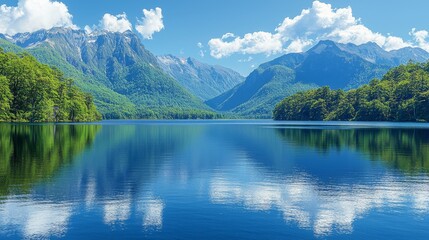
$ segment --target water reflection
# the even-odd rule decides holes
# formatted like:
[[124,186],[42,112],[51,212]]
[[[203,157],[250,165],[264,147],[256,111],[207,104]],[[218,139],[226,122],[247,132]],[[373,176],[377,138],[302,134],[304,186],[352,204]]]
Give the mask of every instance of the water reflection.
[[[3,131],[0,137],[1,144],[18,147],[15,141],[7,141],[6,132],[10,135],[9,139],[28,139],[18,148],[29,150],[27,155],[20,156],[19,164],[14,163],[18,155],[4,147],[0,152],[9,161],[2,172],[5,179],[16,179],[4,185],[4,194],[0,201],[0,237],[24,238],[81,237],[93,238],[102,235],[119,239],[124,233],[130,238],[152,237],[156,238],[211,239],[240,237],[261,239],[287,237],[293,231],[292,238],[308,238],[313,236],[364,237],[368,227],[363,219],[381,223],[377,226],[379,231],[386,227],[386,222],[399,231],[407,233],[396,217],[407,219],[409,231],[426,224],[429,214],[429,177],[426,171],[429,142],[426,129],[365,129],[357,128],[335,129],[322,127],[310,128],[273,128],[269,125],[225,123],[221,122],[187,123],[108,122],[101,127],[82,125],[82,128],[55,130],[49,125],[47,130]],[[30,147],[41,137],[55,142],[45,151]],[[15,186],[20,184],[19,176],[23,176],[29,184],[24,191],[15,191]],[[37,176],[47,175],[49,182],[35,176],[24,166],[36,166]],[[38,138],[12,136],[24,132]],[[278,223],[275,216],[269,214],[275,212],[280,216]],[[420,236],[427,236],[428,230],[422,230]],[[46,166],[57,166],[49,170]]]
[[36,182],[43,179],[49,179],[63,166],[71,163],[75,156],[91,145],[101,127],[96,125],[20,125],[0,124],[0,195],[10,194],[11,189],[24,191],[29,191],[31,187]]
[[374,129],[368,128],[334,129],[321,128],[317,129],[305,128],[301,129],[281,128],[277,128],[278,133],[287,141],[291,142],[298,146],[306,146],[318,149],[323,152],[327,152],[333,150],[341,151],[342,150],[355,150],[368,155],[371,160],[381,160],[390,166],[408,172],[417,172],[424,171],[429,172],[429,129],[389,128]]
[[387,175],[377,181],[367,184],[355,184],[344,186],[321,186],[305,176],[296,176],[280,181],[273,179],[266,179],[266,175],[259,176],[260,180],[254,179],[251,183],[243,182],[236,178],[233,172],[230,176],[220,175],[214,177],[210,185],[210,196],[215,204],[239,204],[250,210],[259,211],[277,210],[282,212],[285,222],[295,222],[301,228],[314,230],[315,235],[329,235],[335,230],[341,233],[353,233],[353,224],[357,219],[362,218],[370,212],[378,209],[411,208],[415,214],[429,214],[429,177],[419,178],[419,183],[405,182],[401,178]]
[[[24,238],[36,239],[47,238],[55,236],[59,237],[67,232],[69,220],[72,214],[72,208],[67,204],[46,203],[42,203],[33,200],[23,201],[12,200],[10,201],[6,201],[1,207],[2,211],[0,211],[0,224],[8,233],[6,234],[15,234],[16,229],[21,230]],[[9,228],[5,228],[5,226],[9,226]]]
[[[52,178],[65,166],[73,163],[75,156],[83,152],[85,148],[90,147],[101,127],[96,125],[20,125],[0,124],[0,195],[6,196],[0,208],[0,226],[12,226],[13,228],[5,230],[21,229],[24,238],[47,238],[51,236],[60,236],[67,231],[68,221],[72,214],[72,206],[67,203],[58,203],[47,200],[31,199],[32,188],[36,184]],[[22,197],[13,194],[27,194]]]
[[156,199],[150,199],[142,203],[142,207],[141,211],[144,213],[143,220],[143,225],[145,228],[149,228],[153,227],[158,229],[162,228],[163,218],[164,204],[162,200]]
[[131,212],[131,201],[130,196],[124,196],[122,197],[116,196],[114,200],[106,201],[104,204],[104,223],[109,224],[124,222],[129,219]]

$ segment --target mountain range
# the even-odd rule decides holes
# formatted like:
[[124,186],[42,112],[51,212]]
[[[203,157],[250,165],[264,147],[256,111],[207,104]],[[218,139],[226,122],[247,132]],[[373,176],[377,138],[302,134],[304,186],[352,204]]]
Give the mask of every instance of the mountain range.
[[[76,84],[84,90],[93,94],[98,108],[105,118],[144,118],[155,117],[162,118],[179,113],[185,114],[189,112],[200,111],[204,113],[212,111],[196,95],[204,90],[195,93],[187,87],[191,84],[186,84],[186,80],[179,81],[171,76],[181,76],[173,69],[167,73],[160,65],[157,57],[145,49],[138,36],[132,32],[116,33],[104,31],[99,31],[88,33],[82,30],[76,30],[61,28],[54,28],[49,30],[41,30],[31,33],[17,34],[13,36],[2,35],[0,46],[7,50],[15,52],[27,51],[43,63],[56,67],[65,72],[67,76],[76,79]],[[237,82],[244,80],[239,74],[227,69],[219,68],[221,72],[217,73],[215,68],[195,62],[195,72],[209,72],[217,84],[207,96],[215,96],[218,92],[229,90]],[[228,75],[224,80],[223,76],[224,73]],[[204,83],[206,79],[199,81]]]
[[391,68],[410,61],[423,62],[429,60],[429,53],[419,48],[405,48],[393,51],[385,51],[373,42],[361,45],[335,43],[331,41],[321,41],[306,52],[286,54],[271,61],[262,64],[245,78],[233,70],[219,66],[208,65],[191,58],[183,58],[170,55],[156,56],[146,49],[137,35],[130,31],[119,33],[100,31],[88,32],[62,28],[54,28],[49,30],[41,30],[31,33],[22,33],[12,36],[0,35],[0,47],[7,51],[18,53],[27,52],[35,57],[41,62],[55,67],[64,72],[66,76],[75,79],[76,85],[94,96],[94,101],[104,118],[173,118],[190,113],[212,114],[214,111],[231,113],[239,116],[269,118],[275,105],[286,97],[298,92],[327,85],[333,89],[351,89],[367,83],[374,78],[380,78]]
[[215,66],[206,64],[191,58],[181,58],[171,55],[166,55],[164,56],[158,56],[158,62],[162,69],[174,78],[184,87],[192,93],[203,100],[207,100],[215,97],[231,89],[240,83],[244,81],[244,77],[232,70],[221,66]]
[[275,105],[284,98],[297,92],[321,86],[328,86],[334,89],[351,89],[367,83],[374,78],[380,78],[391,68],[410,61],[423,62],[429,60],[429,53],[419,48],[405,48],[393,51],[385,51],[373,42],[361,45],[347,44],[342,44],[331,41],[321,41],[305,53],[295,53],[287,54],[266,63],[262,64],[249,75],[244,82],[227,92],[206,102],[210,106],[219,111],[229,111],[246,116],[269,117]]

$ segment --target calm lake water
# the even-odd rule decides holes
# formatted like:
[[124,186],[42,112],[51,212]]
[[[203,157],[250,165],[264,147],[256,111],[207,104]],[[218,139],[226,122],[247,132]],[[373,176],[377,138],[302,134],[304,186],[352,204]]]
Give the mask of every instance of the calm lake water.
[[429,232],[429,126],[425,124],[341,123],[277,123],[269,121],[109,121],[96,124],[66,125],[20,125],[0,124],[0,239],[98,239],[313,239],[428,239]]

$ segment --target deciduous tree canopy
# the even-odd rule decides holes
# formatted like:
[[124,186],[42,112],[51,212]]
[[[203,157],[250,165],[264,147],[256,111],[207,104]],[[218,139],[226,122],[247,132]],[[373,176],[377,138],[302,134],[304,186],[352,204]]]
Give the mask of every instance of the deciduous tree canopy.
[[38,62],[35,58],[25,53],[17,55],[12,53],[6,53],[0,48],[0,121],[27,122],[62,122],[69,121],[74,122],[93,121],[100,120],[101,116],[94,105],[92,96],[83,92],[74,85],[72,79],[65,78],[61,72]]

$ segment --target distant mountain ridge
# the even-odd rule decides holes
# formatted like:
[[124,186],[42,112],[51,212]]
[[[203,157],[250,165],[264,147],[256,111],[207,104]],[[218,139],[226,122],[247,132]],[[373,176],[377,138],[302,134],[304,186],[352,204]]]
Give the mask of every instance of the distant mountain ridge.
[[391,68],[409,61],[421,62],[429,60],[429,53],[419,48],[408,48],[387,52],[374,43],[360,45],[336,43],[332,41],[321,41],[306,52],[287,54],[261,65],[249,75],[243,83],[231,90],[205,102],[210,106],[220,111],[230,111],[247,116],[270,117],[276,103],[280,100],[297,92],[321,86],[328,86],[334,89],[347,89],[354,88],[366,83],[375,78],[380,78]]
[[179,82],[185,88],[203,100],[207,100],[225,92],[231,89],[244,80],[244,77],[231,69],[220,66],[209,65],[192,58],[181,58],[171,55],[157,56],[159,65],[169,74]]
[[192,94],[162,69],[156,57],[144,47],[139,37],[134,33],[130,31],[118,33],[103,31],[97,31],[90,33],[80,30],[60,28],[54,28],[49,30],[41,30],[31,33],[17,34],[13,36],[0,35],[3,40],[0,44],[1,47],[17,52],[25,50],[36,57],[41,62],[55,66],[77,80],[77,84],[83,89],[93,94],[97,105],[104,116],[110,118],[163,117],[164,113],[173,111],[171,115],[175,115],[174,111],[180,111],[185,114],[194,110],[203,111],[211,110],[199,99]]
[[218,111],[235,113],[248,117],[270,117],[275,104],[286,97],[297,92],[323,86],[329,86],[333,89],[348,89],[357,87],[383,75],[391,68],[409,61],[422,62],[429,59],[429,53],[419,48],[405,48],[388,52],[373,43],[360,45],[335,43],[331,41],[322,41],[306,52],[287,54],[259,66],[243,82],[243,77],[232,70],[222,67],[205,64],[191,58],[181,58],[170,55],[156,57],[144,47],[139,37],[133,32],[116,33],[104,31],[96,31],[88,34],[84,31],[61,28],[55,28],[48,30],[42,30],[31,33],[23,33],[12,36],[0,35],[0,46],[7,51],[18,52],[26,51],[33,55],[41,62],[58,68],[68,76],[76,79],[76,84],[84,90],[93,94],[95,103],[105,118],[137,118],[162,117],[165,113],[179,111],[185,113],[191,110],[212,111],[208,106]]
[[350,44],[352,43],[346,44],[334,43],[342,50],[357,55],[366,60],[375,64],[394,66],[407,63],[410,59],[417,62],[423,62],[428,60],[429,54],[428,52],[420,48],[406,47],[398,50],[386,51],[376,44],[377,43],[370,42],[365,44],[360,45]]

